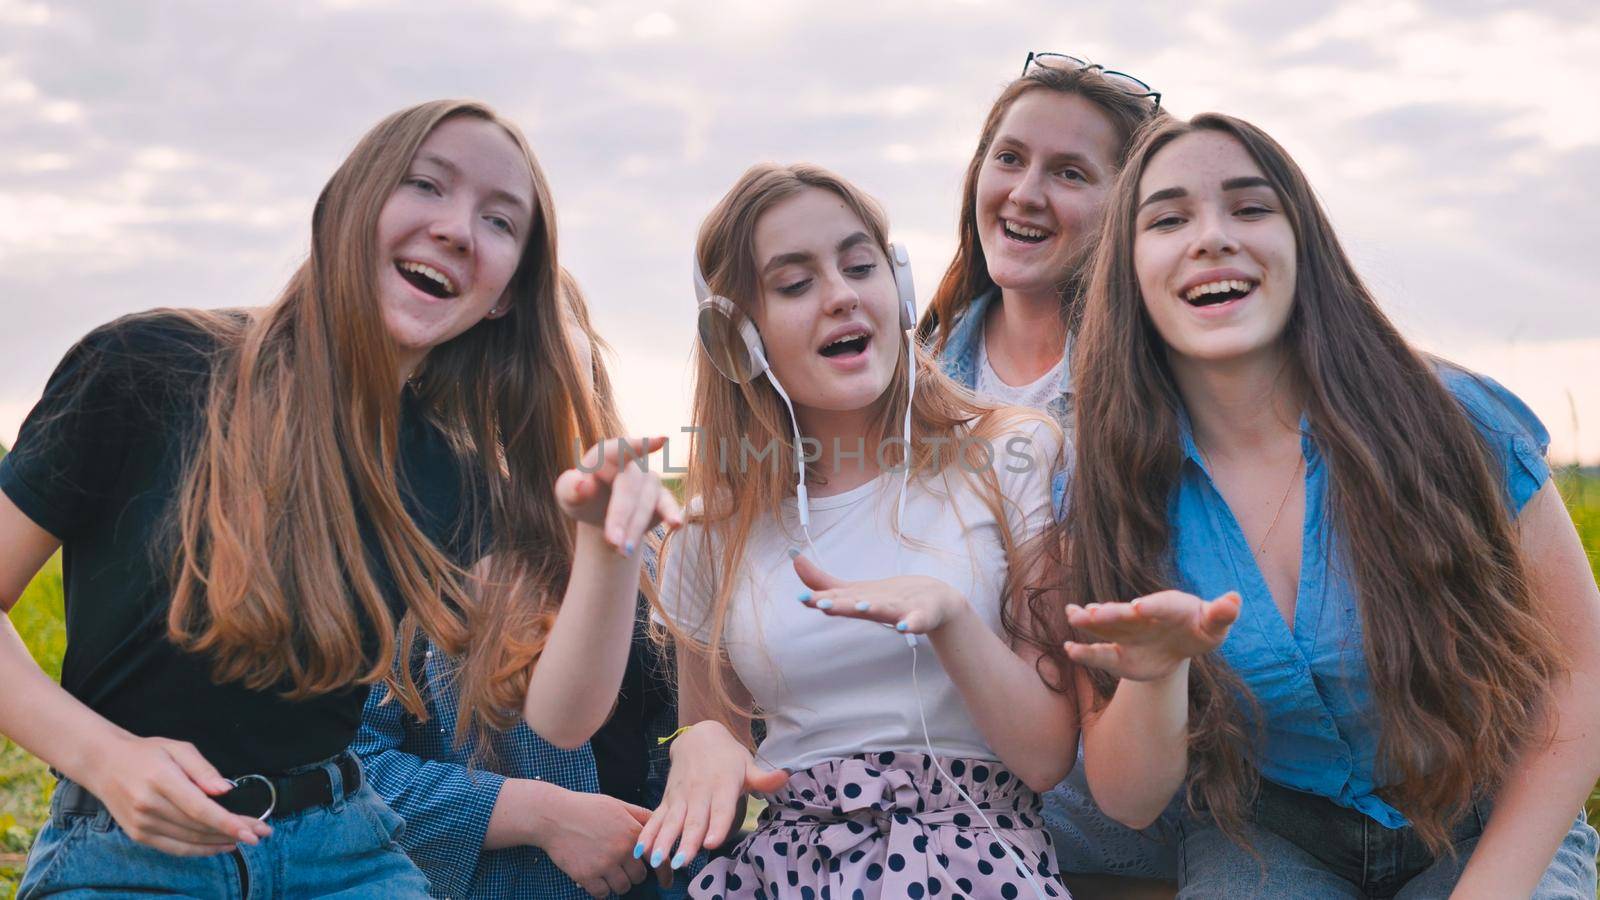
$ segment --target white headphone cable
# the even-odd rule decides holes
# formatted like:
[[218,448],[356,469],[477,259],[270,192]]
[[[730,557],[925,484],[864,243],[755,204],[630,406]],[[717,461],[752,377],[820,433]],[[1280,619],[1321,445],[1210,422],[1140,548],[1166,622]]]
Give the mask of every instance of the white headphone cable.
[[[1047,900],[1046,895],[1034,875],[1030,866],[1026,864],[1017,850],[999,834],[997,829],[977,803],[943,767],[932,745],[917,675],[917,636],[907,633],[905,637],[912,654],[911,669],[914,693],[926,749],[934,767],[981,820],[997,843],[1004,848],[1039,900]],[[896,530],[903,530],[904,511],[912,465],[911,431],[917,360],[914,332],[907,332],[908,354],[908,399],[903,431],[905,445],[904,474],[897,506]],[[896,571],[903,574],[902,557],[905,541],[902,533],[897,536],[896,559]]]
[[[917,636],[909,633],[901,635],[911,650],[913,690],[926,749],[932,765],[981,820],[993,839],[1004,849],[1039,900],[1047,900],[1047,896],[1036,878],[1032,869],[1013,846],[1000,835],[998,830],[978,804],[943,767],[933,747],[925,713],[917,672]],[[915,390],[917,358],[914,332],[908,330],[906,334],[908,350],[908,398],[902,433],[904,448],[902,486],[897,500],[895,528],[897,532],[895,572],[903,574],[904,526],[904,511],[912,467],[911,431]],[[823,564],[822,556],[812,540],[809,527],[809,501],[805,483],[805,473],[800,432],[792,401],[769,368],[765,374],[787,406],[794,432],[797,467],[797,510],[802,533],[813,558],[819,566]]]
[[795,439],[794,448],[797,470],[796,501],[797,513],[802,533],[814,559],[821,565],[821,555],[812,540],[809,527],[809,497],[805,482],[805,465],[803,445],[797,419],[791,399],[769,367],[765,373],[769,381],[784,402],[788,410]]

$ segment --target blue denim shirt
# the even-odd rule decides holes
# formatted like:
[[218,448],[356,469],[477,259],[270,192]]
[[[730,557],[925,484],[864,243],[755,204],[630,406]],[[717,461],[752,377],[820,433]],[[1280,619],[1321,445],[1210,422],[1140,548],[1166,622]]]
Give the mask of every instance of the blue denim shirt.
[[[999,299],[999,288],[995,287],[974,299],[967,309],[943,327],[948,329],[949,335],[938,361],[945,374],[970,390],[976,390],[981,343],[985,334],[984,324],[989,306]],[[1060,395],[1049,403],[1045,410],[1066,432],[1070,442],[1071,388],[1070,382],[1072,337],[1069,333],[1063,353],[1066,363],[1063,367]],[[1065,503],[1066,470],[1055,474],[1052,483],[1052,498],[1059,517]],[[1069,467],[1071,463],[1071,451],[1069,447],[1063,454]]]
[[[971,390],[976,389],[981,344],[984,334],[984,324],[989,306],[999,299],[999,288],[995,287],[974,299],[967,309],[946,326],[950,335],[939,358],[940,366],[949,377]],[[1072,341],[1070,333],[1063,354],[1068,363],[1063,367],[1060,395],[1047,406],[1045,410],[1065,428],[1070,412],[1070,360]]]
[[[1323,796],[1393,829],[1407,824],[1404,815],[1375,795],[1379,726],[1362,641],[1362,627],[1351,577],[1341,558],[1340,540],[1328,530],[1328,472],[1312,434],[1301,437],[1306,466],[1306,498],[1299,586],[1292,630],[1278,611],[1243,533],[1210,477],[1185,421],[1180,435],[1185,461],[1170,507],[1175,563],[1181,588],[1208,599],[1236,589],[1243,599],[1242,614],[1220,649],[1221,656],[1239,674],[1260,705],[1265,722],[1261,774],[1281,785]],[[1550,475],[1544,452],[1550,438],[1539,420],[1519,399],[1491,379],[1441,365],[1439,376],[1499,459],[1508,509],[1516,515]]]
[[[544,851],[530,845],[483,851],[482,846],[492,812],[506,778],[541,780],[574,792],[599,793],[595,756],[588,744],[568,752],[545,741],[522,721],[496,738],[492,772],[474,765],[472,748],[455,745],[454,733],[459,712],[458,661],[430,647],[422,660],[420,682],[430,718],[424,722],[408,714],[381,683],[370,692],[356,739],[349,748],[361,758],[367,778],[381,797],[407,821],[399,842],[428,879],[433,896],[456,898],[523,898],[527,900],[586,900],[590,895],[559,869]],[[647,804],[654,805],[664,790],[669,764],[666,746],[648,746]],[[697,860],[686,870],[680,871],[672,889],[657,890],[653,874],[628,897],[679,897],[702,861]],[[661,708],[650,725],[651,737],[664,737],[677,727],[676,707]],[[645,565],[654,578],[654,553],[646,549]]]

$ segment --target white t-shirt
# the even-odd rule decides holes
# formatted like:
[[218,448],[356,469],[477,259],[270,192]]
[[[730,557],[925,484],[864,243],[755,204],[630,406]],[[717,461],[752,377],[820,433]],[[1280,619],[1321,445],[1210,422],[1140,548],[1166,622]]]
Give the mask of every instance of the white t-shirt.
[[[790,497],[777,517],[762,517],[752,528],[723,638],[733,668],[767,720],[767,735],[758,752],[764,765],[800,770],[824,760],[870,751],[926,750],[912,681],[912,651],[902,635],[877,623],[827,616],[798,602],[803,587],[787,554],[791,547],[809,553]],[[994,441],[994,471],[1004,499],[1004,522],[998,522],[978,492],[984,482],[951,466],[943,476],[912,481],[906,497],[903,544],[896,538],[892,524],[903,475],[887,474],[843,494],[810,499],[810,530],[818,562],[828,573],[851,582],[918,573],[948,582],[967,598],[984,624],[1004,639],[1000,615],[1000,592],[1007,567],[999,528],[1008,527],[1020,546],[1052,522],[1050,483],[1060,442],[1052,426],[1030,420]],[[917,679],[934,752],[942,756],[995,759],[925,636],[917,648]],[[718,564],[703,558],[704,530],[690,525],[674,538],[661,578],[661,605],[679,626],[703,638],[711,632],[706,613]]]
[[1033,382],[1020,386],[1013,386],[1003,381],[993,369],[987,349],[986,335],[980,335],[978,366],[974,391],[977,395],[1003,405],[1043,410],[1048,404],[1062,393],[1061,385],[1067,358],[1065,353],[1047,372]]

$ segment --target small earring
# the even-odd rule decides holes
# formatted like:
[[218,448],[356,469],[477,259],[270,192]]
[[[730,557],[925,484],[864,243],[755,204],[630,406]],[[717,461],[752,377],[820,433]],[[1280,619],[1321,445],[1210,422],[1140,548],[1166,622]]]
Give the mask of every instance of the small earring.
[[499,306],[493,306],[488,311],[488,315],[492,316],[498,314],[499,310]]

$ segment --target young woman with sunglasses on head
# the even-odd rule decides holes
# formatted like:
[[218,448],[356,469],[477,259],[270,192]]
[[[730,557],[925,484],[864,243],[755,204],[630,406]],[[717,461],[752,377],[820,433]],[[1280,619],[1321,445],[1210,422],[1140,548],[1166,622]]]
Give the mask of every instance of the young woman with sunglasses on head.
[[[654,518],[676,519],[676,507],[652,477],[612,463],[574,472],[573,436],[594,433],[596,420],[560,324],[553,201],[536,161],[517,129],[479,104],[439,100],[394,113],[366,134],[323,189],[313,213],[311,253],[274,305],[256,312],[160,311],[128,317],[94,331],[66,355],[0,470],[0,604],[9,609],[38,567],[63,548],[68,642],[59,687],[30,660],[8,619],[0,630],[0,730],[63,774],[20,886],[24,898],[71,891],[168,892],[200,896],[426,896],[427,882],[393,841],[401,822],[364,783],[348,752],[369,685],[391,673],[399,629],[402,654],[419,632],[451,652],[467,652],[474,634],[498,641],[497,618],[546,602],[553,577],[567,578],[569,604],[551,628],[540,666],[531,673],[482,653],[484,673],[463,688],[464,723],[497,721],[516,708],[551,741],[576,746],[603,720],[615,697],[631,634],[640,558],[631,550]],[[423,710],[404,668],[393,687],[410,710]],[[559,478],[560,513],[534,499]]]
[[[1143,714],[1151,739],[1131,749],[1086,742],[1088,774],[1105,809],[1136,825],[1155,817],[1186,778],[1190,803],[1181,823],[1181,897],[1592,898],[1598,840],[1580,810],[1600,774],[1600,726],[1600,592],[1542,454],[1548,435],[1527,407],[1497,383],[1417,352],[1398,335],[1355,272],[1299,167],[1266,133],[1238,119],[1213,114],[1153,124],[1141,137],[1112,192],[1075,351],[1076,449],[1064,531],[1070,624],[1103,644],[1069,643],[1069,658],[1107,670],[1105,715]],[[1238,593],[1241,617],[1217,652],[1191,668],[1176,658],[1200,636],[1198,598]],[[1121,654],[1140,647],[1143,663],[1131,668]],[[1145,704],[1120,703],[1131,688]]]
[[[1140,125],[1161,115],[1158,93],[1130,76],[1060,54],[1029,54],[1021,76],[1006,86],[989,110],[963,183],[957,253],[940,283],[918,333],[938,356],[944,372],[989,401],[1044,410],[1070,430],[1072,319],[1080,307],[1089,257],[1100,226],[1104,202]],[[1139,833],[1100,813],[1090,796],[1080,764],[1058,788],[1045,794],[1045,817],[1054,832],[1066,882],[1079,897],[1170,898],[1176,863],[1176,840],[1167,820]]]
[[1161,114],[1158,94],[1136,79],[1066,55],[1029,53],[1022,75],[1007,85],[988,111],[963,182],[956,254],[941,281],[919,327],[919,337],[928,344],[952,379],[996,402],[1047,410],[1064,425],[1069,417],[1070,320],[1080,301],[1084,270],[1110,186],[1141,123]]

